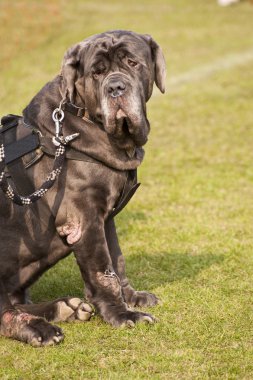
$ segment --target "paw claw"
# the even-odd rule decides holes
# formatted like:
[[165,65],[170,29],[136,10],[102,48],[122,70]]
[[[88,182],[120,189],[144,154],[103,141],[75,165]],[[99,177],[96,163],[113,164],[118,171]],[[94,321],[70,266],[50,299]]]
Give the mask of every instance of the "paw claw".
[[82,310],[87,312],[92,313],[93,312],[93,308],[87,303],[82,303]]
[[53,338],[53,341],[56,343],[60,343],[62,339],[60,338],[62,337],[56,336]]
[[82,299],[76,298],[71,298],[67,300],[67,303],[72,309],[76,310],[79,306],[82,301],[80,300]]
[[81,321],[88,321],[91,317],[91,313],[81,310],[78,310],[76,314],[77,319]]
[[31,346],[35,348],[39,347],[43,344],[41,344],[42,342],[42,338],[40,337],[38,338],[33,338],[30,342]]
[[150,324],[153,324],[154,323],[154,319],[153,318],[148,316],[145,316],[141,319],[144,321]]
[[127,320],[125,324],[128,328],[134,328],[135,327],[135,323],[131,320]]

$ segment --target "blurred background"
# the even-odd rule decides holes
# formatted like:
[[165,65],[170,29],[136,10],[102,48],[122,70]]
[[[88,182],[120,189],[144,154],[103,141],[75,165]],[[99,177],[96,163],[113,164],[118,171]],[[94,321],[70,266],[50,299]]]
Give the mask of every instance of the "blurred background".
[[[59,71],[61,60],[66,49],[71,45],[93,34],[113,29],[125,29],[132,30],[142,33],[150,33],[163,48],[168,64],[168,80],[178,74],[206,64],[231,53],[239,53],[252,47],[252,15],[253,9],[249,1],[244,1],[229,7],[220,7],[216,0],[176,0],[138,1],[130,0],[121,4],[117,1],[59,0],[16,0],[10,1],[0,0],[0,41],[1,45],[0,62],[1,78],[0,109],[3,113],[11,111],[16,112],[21,110],[36,91]],[[168,94],[170,89],[168,85]]]

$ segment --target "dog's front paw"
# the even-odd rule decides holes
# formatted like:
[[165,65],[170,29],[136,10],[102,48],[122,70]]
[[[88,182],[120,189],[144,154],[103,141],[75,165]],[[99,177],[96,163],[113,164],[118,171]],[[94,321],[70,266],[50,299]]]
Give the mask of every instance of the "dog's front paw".
[[21,341],[29,344],[35,347],[45,346],[57,344],[61,342],[64,338],[62,331],[59,327],[51,324],[42,318],[31,315],[27,313],[21,312],[15,310],[11,310],[4,313],[1,320],[1,326],[0,331],[1,335]]
[[136,291],[132,288],[130,287],[126,287],[128,288],[123,288],[123,292],[125,300],[128,305],[132,307],[150,307],[154,306],[158,304],[159,300],[157,296],[151,293],[144,291]]
[[139,311],[137,311],[128,310],[121,314],[117,317],[112,319],[111,322],[113,326],[118,327],[134,327],[136,323],[143,322],[151,324],[155,323],[157,321],[155,317],[148,313],[144,313]]
[[151,314],[133,310],[127,308],[127,305],[124,303],[116,305],[108,305],[104,303],[100,303],[98,310],[99,313],[105,321],[115,327],[125,327],[123,326],[133,327],[136,323],[141,322],[145,322],[151,324],[155,323],[157,320]]

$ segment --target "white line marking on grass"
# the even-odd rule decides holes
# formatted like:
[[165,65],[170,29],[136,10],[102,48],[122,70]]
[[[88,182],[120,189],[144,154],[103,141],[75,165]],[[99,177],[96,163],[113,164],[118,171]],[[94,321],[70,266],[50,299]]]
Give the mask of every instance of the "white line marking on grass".
[[166,83],[166,88],[169,94],[175,89],[175,90],[182,85],[189,83],[196,82],[209,77],[215,73],[221,71],[237,67],[238,66],[246,64],[253,61],[253,48],[248,50],[240,53],[231,54],[217,60],[209,64],[197,67],[187,72],[173,76],[168,79]]

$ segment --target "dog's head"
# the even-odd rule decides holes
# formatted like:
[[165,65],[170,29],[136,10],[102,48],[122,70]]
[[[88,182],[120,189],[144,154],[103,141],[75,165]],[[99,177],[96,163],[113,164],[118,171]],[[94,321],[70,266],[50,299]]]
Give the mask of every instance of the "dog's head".
[[102,123],[107,133],[121,140],[133,140],[136,146],[141,146],[146,143],[149,130],[149,124],[146,114],[146,104],[152,93],[154,81],[163,94],[165,90],[165,62],[161,49],[149,35],[142,35],[126,31],[113,31],[90,37],[70,48],[65,54],[62,66],[63,86],[63,93],[70,102],[85,108],[87,116],[96,123]]

